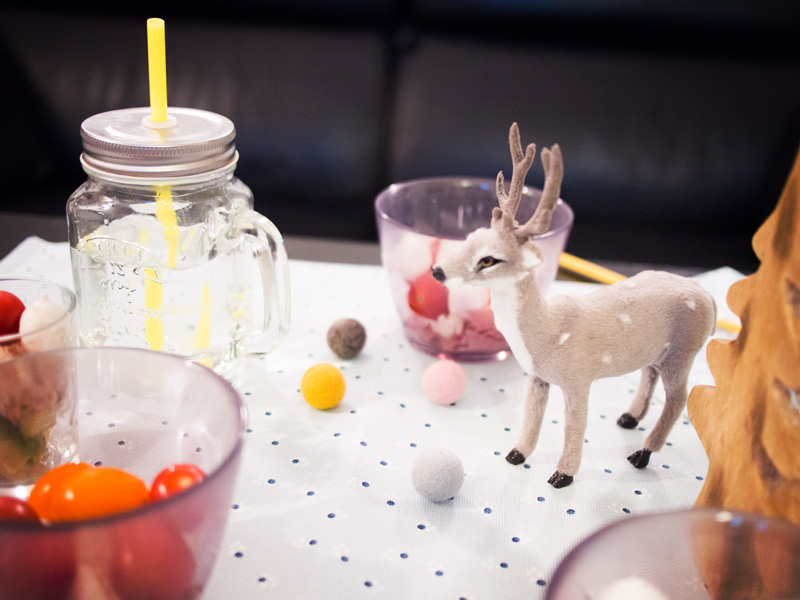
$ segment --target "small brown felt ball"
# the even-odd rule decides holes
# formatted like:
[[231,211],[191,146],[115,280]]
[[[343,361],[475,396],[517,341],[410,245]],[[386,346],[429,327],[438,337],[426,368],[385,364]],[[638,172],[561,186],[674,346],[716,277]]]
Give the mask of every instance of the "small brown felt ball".
[[338,357],[347,359],[353,358],[359,354],[365,345],[366,339],[366,331],[362,324],[356,320],[352,319],[341,319],[333,323],[327,334],[327,342],[330,348]]

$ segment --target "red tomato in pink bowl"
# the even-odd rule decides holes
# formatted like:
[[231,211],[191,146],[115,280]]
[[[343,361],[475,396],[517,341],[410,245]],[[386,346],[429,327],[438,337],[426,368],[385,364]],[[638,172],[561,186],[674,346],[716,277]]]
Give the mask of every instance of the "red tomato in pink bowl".
[[24,500],[11,496],[0,496],[0,521],[39,522],[39,517],[35,510]]
[[171,465],[163,470],[157,475],[152,484],[150,490],[150,501],[158,501],[167,498],[192,487],[205,479],[205,474],[197,465],[184,463]]

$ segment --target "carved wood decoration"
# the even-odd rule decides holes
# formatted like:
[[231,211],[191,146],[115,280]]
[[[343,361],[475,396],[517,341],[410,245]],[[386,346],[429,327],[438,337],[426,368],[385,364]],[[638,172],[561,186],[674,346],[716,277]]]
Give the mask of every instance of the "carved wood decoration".
[[761,263],[757,271],[730,288],[727,299],[730,307],[742,320],[742,329],[736,340],[713,340],[708,347],[708,362],[717,386],[697,386],[691,392],[688,403],[689,416],[709,456],[708,476],[695,504],[781,517],[800,525],[800,160],[798,156],[777,207],[753,237],[753,248]]

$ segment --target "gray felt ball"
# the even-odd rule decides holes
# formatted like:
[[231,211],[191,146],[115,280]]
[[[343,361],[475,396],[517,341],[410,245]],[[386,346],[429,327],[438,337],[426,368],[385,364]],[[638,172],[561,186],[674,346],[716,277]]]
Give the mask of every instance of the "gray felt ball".
[[359,354],[363,348],[366,340],[366,331],[362,324],[356,320],[352,319],[340,319],[331,326],[327,334],[327,342],[331,350],[338,356],[346,359],[353,358]]
[[449,450],[438,448],[427,450],[420,454],[414,462],[412,469],[412,482],[415,489],[428,500],[435,502],[440,502],[451,499],[462,486],[465,476],[464,468],[459,458]]

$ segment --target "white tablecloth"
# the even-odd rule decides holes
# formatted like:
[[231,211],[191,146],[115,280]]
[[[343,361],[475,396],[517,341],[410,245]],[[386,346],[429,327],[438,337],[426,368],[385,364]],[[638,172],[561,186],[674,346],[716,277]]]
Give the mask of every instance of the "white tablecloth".
[[[557,491],[547,483],[562,450],[563,402],[559,389],[553,388],[538,447],[524,466],[512,466],[503,459],[518,438],[525,387],[523,372],[512,358],[500,363],[464,365],[468,380],[466,393],[456,406],[434,406],[421,393],[421,373],[434,359],[411,348],[405,340],[381,267],[291,261],[293,326],[281,346],[265,360],[244,361],[235,380],[250,410],[248,435],[226,536],[204,598],[312,598],[534,599],[543,597],[556,566],[573,546],[600,527],[634,514],[691,507],[703,484],[708,462],[701,444],[684,412],[663,450],[653,455],[649,467],[639,472],[625,458],[641,446],[663,405],[663,388],[657,388],[653,406],[639,428],[629,431],[616,426],[616,418],[628,408],[639,374],[598,381],[592,389],[583,464],[572,485]],[[459,456],[466,470],[465,484],[453,500],[435,505],[419,495],[411,485],[411,463],[424,448],[445,447]],[[39,274],[71,286],[68,246],[29,238],[0,263],[0,274]],[[343,369],[348,389],[341,406],[323,413],[306,405],[298,389],[304,370],[318,362],[329,362]],[[368,330],[365,351],[354,360],[339,360],[325,344],[329,324],[342,317],[358,318]],[[698,277],[716,298],[721,314],[731,316],[724,302],[728,286],[742,275],[726,267]],[[714,384],[702,351],[695,363],[690,384]],[[592,285],[558,281],[551,293],[585,293]]]

